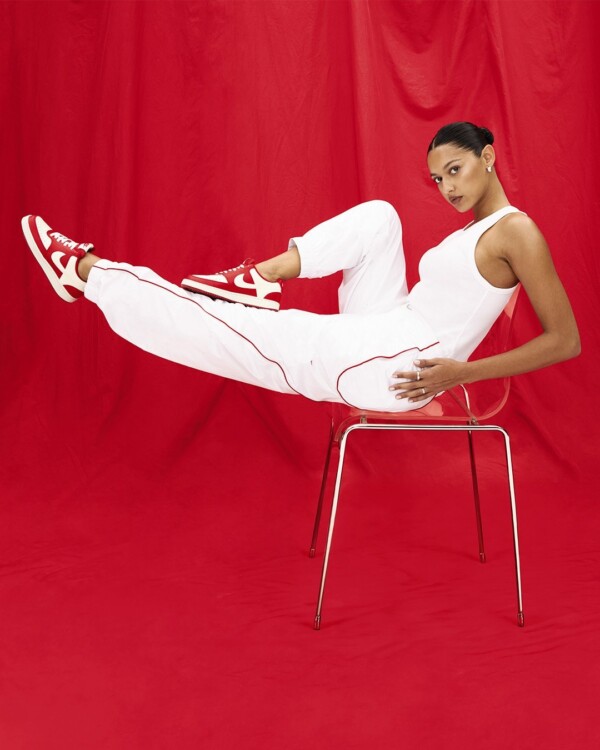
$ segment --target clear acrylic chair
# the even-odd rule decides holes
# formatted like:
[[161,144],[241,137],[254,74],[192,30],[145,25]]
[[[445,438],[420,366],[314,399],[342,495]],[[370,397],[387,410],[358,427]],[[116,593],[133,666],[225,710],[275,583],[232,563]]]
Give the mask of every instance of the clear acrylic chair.
[[[354,431],[375,430],[393,430],[419,432],[436,431],[454,432],[458,431],[467,432],[478,536],[480,562],[485,562],[485,555],[473,437],[476,432],[498,432],[503,436],[505,449],[508,489],[511,510],[517,595],[517,624],[524,627],[516,505],[509,434],[501,426],[483,423],[496,416],[506,404],[509,395],[510,379],[505,378],[497,381],[458,387],[438,396],[422,408],[403,413],[375,412],[355,409],[334,403],[329,442],[309,555],[314,558],[333,448],[338,448],[339,454],[328,531],[314,624],[316,630],[320,629],[325,586],[338,507],[348,438]],[[511,346],[515,311],[521,287],[519,285],[483,343],[477,351],[478,356],[488,356],[508,350]]]

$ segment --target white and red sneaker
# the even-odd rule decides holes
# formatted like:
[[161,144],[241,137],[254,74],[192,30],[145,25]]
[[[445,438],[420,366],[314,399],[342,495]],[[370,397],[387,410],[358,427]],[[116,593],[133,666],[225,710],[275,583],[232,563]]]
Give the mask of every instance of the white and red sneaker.
[[245,305],[277,311],[280,307],[281,293],[281,283],[268,281],[256,270],[254,259],[247,259],[240,265],[234,268],[211,275],[190,275],[182,280],[181,285],[184,289],[218,299],[241,303]]
[[68,302],[72,302],[82,297],[85,287],[85,283],[79,276],[77,272],[78,260],[94,249],[92,243],[78,243],[58,232],[53,230],[40,217],[29,215],[24,217],[21,222],[25,238],[34,256],[39,263],[54,289],[61,298]]

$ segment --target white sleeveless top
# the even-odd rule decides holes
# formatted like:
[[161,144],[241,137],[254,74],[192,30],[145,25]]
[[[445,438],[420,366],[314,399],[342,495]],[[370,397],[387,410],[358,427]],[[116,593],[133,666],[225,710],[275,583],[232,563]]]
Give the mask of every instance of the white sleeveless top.
[[514,206],[505,206],[483,219],[454,232],[445,238],[440,244],[426,252],[422,257],[419,264],[420,281],[413,287],[408,296],[408,307],[421,315],[437,334],[447,356],[465,362],[488,332],[517,286],[506,289],[493,286],[480,274],[475,261],[475,249],[480,236],[506,214],[520,211]]

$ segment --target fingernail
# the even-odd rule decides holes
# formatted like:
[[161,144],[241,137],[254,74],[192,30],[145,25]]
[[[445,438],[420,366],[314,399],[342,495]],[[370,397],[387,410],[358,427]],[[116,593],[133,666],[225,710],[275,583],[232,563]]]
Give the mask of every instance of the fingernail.
[[414,364],[418,366],[422,363],[421,362],[420,360],[414,360]]
[[389,386],[389,390],[391,391],[395,390],[394,386]]

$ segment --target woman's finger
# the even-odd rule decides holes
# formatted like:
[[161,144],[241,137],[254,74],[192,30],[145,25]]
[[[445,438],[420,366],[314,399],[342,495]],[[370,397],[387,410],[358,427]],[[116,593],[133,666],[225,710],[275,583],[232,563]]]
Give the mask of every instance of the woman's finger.
[[420,371],[408,371],[404,372],[397,372],[393,373],[392,378],[403,378],[407,380],[417,380],[422,378],[424,373]]
[[389,386],[389,390],[408,390],[417,387],[416,384],[421,382],[423,378],[422,373],[409,372],[411,373],[403,373],[395,374],[394,377],[404,378],[404,382],[395,383]]
[[430,389],[424,386],[422,386],[418,388],[413,387],[412,389],[396,395],[396,399],[404,399],[408,398],[409,401],[422,400],[431,396],[435,393]]
[[392,377],[396,378],[415,379],[420,375],[421,378],[434,367],[435,367],[444,363],[440,360],[433,359],[429,360],[418,360],[421,364],[417,365],[417,361],[415,361],[415,365],[421,369],[414,371],[415,370],[398,372],[393,373]]

